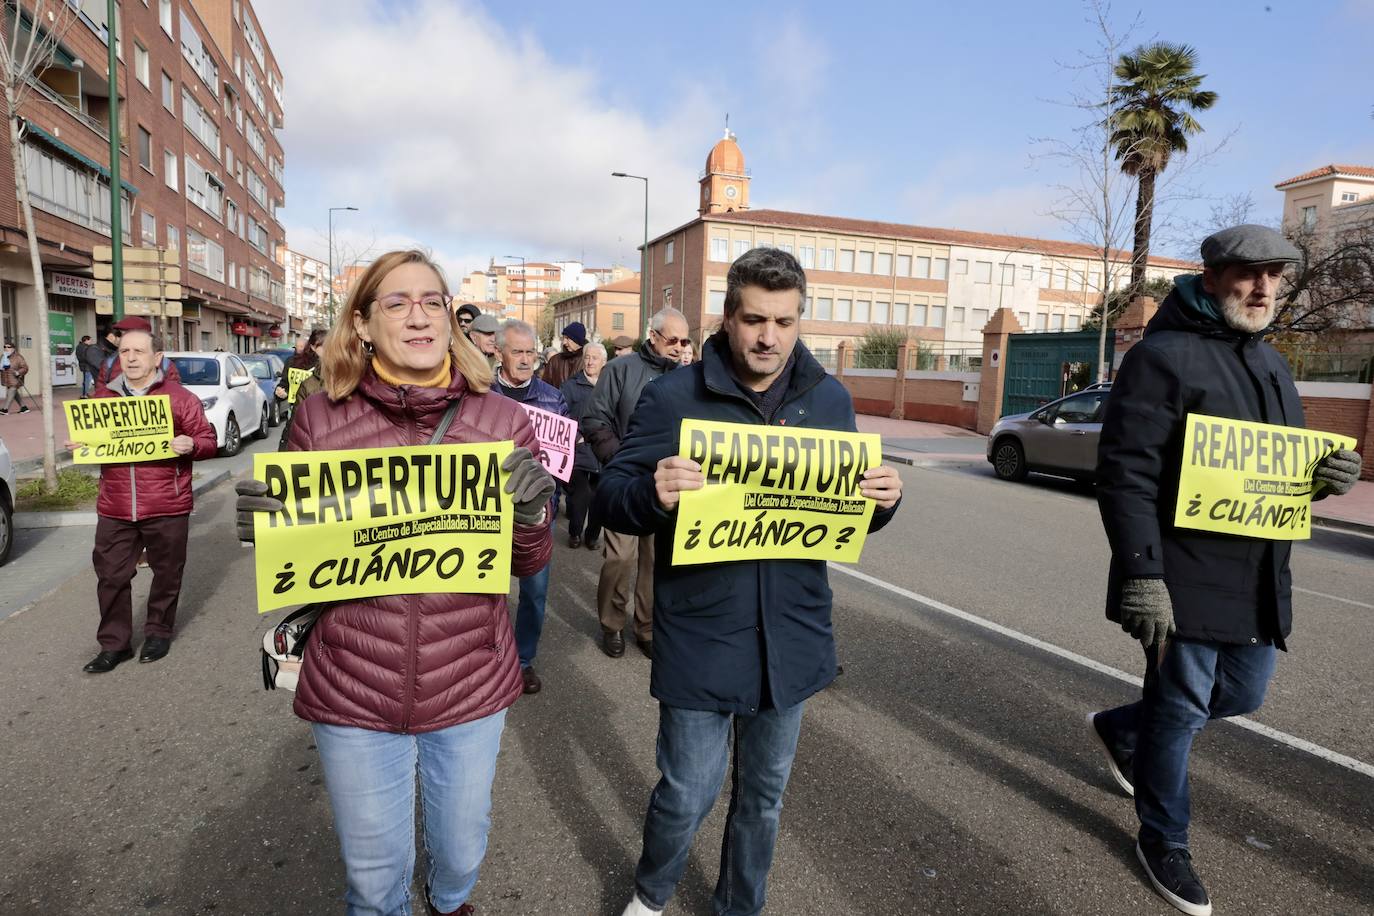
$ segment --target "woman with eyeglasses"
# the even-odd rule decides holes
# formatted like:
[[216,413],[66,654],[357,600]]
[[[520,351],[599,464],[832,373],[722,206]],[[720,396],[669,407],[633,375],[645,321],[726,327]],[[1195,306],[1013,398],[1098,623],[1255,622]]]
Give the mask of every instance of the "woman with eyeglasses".
[[[295,713],[312,724],[347,875],[345,899],[350,916],[408,914],[415,853],[415,783],[418,770],[429,868],[424,891],[429,914],[472,914],[469,902],[486,848],[494,773],[507,708],[522,694],[522,681],[504,594],[415,594],[343,601],[326,608],[310,635],[294,703]],[[426,445],[452,403],[459,404],[443,443],[514,440],[516,448],[503,464],[514,509],[513,576],[531,575],[548,563],[552,532],[545,511],[554,483],[532,453],[538,446],[528,417],[516,403],[489,392],[493,377],[485,359],[459,331],[440,269],[420,251],[392,251],[367,267],[325,342],[322,363],[325,395],[299,402],[287,448],[294,450],[328,450]],[[253,512],[279,509],[258,480],[239,483],[239,535],[251,538]]]

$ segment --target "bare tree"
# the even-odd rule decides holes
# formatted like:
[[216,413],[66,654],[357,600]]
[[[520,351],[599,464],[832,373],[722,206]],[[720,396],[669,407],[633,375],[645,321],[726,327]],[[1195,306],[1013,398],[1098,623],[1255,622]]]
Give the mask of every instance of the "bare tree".
[[[9,34],[0,36],[0,76],[3,86],[17,196],[29,249],[34,291],[38,308],[38,323],[40,396],[43,404],[44,480],[49,490],[57,486],[55,434],[51,407],[53,400],[47,296],[42,280],[42,266],[29,192],[29,180],[22,144],[21,111],[28,100],[39,75],[52,64],[59,44],[76,19],[70,6],[60,0],[35,0],[27,29],[23,28],[23,16],[17,0],[5,2]],[[112,200],[119,201],[118,189],[112,189]],[[114,36],[115,24],[110,22],[108,35]]]
[[1284,331],[1315,335],[1326,332],[1374,327],[1374,211],[1364,219],[1347,221],[1327,227],[1285,226],[1286,233],[1301,253],[1301,261],[1291,273],[1280,295],[1274,326]]

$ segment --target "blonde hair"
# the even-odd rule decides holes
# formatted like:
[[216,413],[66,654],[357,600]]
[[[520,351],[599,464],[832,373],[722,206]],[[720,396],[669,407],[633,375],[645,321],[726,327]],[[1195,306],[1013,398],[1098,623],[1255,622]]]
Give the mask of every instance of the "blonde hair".
[[[416,249],[391,251],[381,255],[368,266],[354,286],[342,311],[337,317],[325,340],[321,356],[321,374],[329,398],[334,401],[346,399],[355,392],[368,366],[370,357],[356,331],[353,314],[358,312],[366,321],[383,279],[394,269],[406,264],[421,264],[432,270],[439,280],[441,292],[447,297],[449,292],[442,270],[426,253]],[[463,376],[470,390],[477,393],[486,393],[492,384],[493,374],[484,355],[463,334],[454,312],[449,310],[449,351],[454,365]]]

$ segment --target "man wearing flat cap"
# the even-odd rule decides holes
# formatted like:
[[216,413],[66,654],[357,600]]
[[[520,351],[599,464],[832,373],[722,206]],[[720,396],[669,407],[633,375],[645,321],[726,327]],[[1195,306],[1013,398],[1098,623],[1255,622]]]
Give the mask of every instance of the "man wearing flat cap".
[[[1290,542],[1175,528],[1173,522],[1181,469],[1185,422],[1189,413],[1303,428],[1303,407],[1285,360],[1262,336],[1274,319],[1277,293],[1286,267],[1300,260],[1298,250],[1275,229],[1244,224],[1216,233],[1202,243],[1203,273],[1180,276],[1138,343],[1127,352],[1108,398],[1100,440],[1097,491],[1100,512],[1112,552],[1106,616],[1141,643],[1146,661],[1141,700],[1089,716],[1089,724],[1117,783],[1134,798],[1140,824],[1136,854],[1155,889],[1179,911],[1200,916],[1211,913],[1211,902],[1192,864],[1188,835],[1190,812],[1188,761],[1193,740],[1210,719],[1247,714],[1259,708],[1291,627]],[[1356,452],[1341,449],[1315,466],[1316,498],[1348,493],[1359,476],[1361,460]]]
[[585,327],[581,322],[572,322],[563,328],[561,339],[561,351],[550,358],[541,373],[541,379],[556,388],[560,388],[564,382],[582,370],[583,352],[587,339]]
[[496,342],[496,336],[500,326],[499,322],[492,314],[482,313],[473,320],[467,332],[468,338],[487,359],[489,366],[494,370],[498,361],[498,354]]

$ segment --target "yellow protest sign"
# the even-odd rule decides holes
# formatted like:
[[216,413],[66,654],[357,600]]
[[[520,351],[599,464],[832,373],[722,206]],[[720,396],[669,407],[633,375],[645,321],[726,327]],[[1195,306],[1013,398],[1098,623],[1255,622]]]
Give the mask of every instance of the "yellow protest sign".
[[302,382],[313,374],[313,369],[287,368],[288,392],[288,403],[295,405],[300,385]]
[[1187,415],[1180,478],[1174,526],[1250,537],[1280,540],[1308,539],[1311,532],[1310,504],[1313,491],[1312,476],[1317,463],[1339,448],[1354,449],[1354,440],[1337,434],[1202,415]]
[[69,440],[80,444],[73,451],[73,462],[79,464],[124,463],[157,460],[177,457],[170,447],[174,432],[173,416],[169,395],[97,398],[66,401],[65,406]]
[[704,489],[682,492],[674,536],[674,566],[749,559],[804,559],[858,562],[876,503],[860,495],[859,484],[865,471],[881,461],[881,441],[879,435],[692,420],[682,421],[678,454],[700,464],[707,480]]
[[254,455],[254,476],[268,484],[268,495],[284,502],[283,512],[257,512],[255,522],[257,595],[260,613],[288,605],[389,595],[425,593],[507,593],[509,585],[513,529],[513,508],[503,489],[506,476],[499,465],[514,447],[511,441],[490,443],[334,451],[267,453]]

